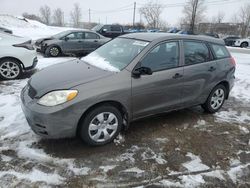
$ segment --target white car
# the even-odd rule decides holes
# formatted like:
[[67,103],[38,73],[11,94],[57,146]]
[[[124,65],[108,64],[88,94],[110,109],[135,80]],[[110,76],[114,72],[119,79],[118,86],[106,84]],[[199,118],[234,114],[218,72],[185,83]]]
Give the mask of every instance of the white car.
[[34,69],[37,63],[37,55],[35,50],[31,43],[31,40],[24,38],[1,32],[0,33],[0,79],[9,80],[18,78],[25,72]]
[[246,38],[244,39],[237,39],[234,44],[234,46],[244,48],[250,47],[250,38]]

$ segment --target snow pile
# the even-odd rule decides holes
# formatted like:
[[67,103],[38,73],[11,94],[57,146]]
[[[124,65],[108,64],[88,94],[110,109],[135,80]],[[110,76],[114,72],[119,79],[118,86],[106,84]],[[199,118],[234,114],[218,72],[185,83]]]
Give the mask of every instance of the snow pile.
[[187,153],[187,155],[186,156],[191,158],[191,161],[187,162],[181,165],[184,166],[188,171],[192,172],[197,171],[202,171],[210,169],[207,165],[202,164],[202,162],[200,158],[198,157],[200,156],[197,156],[191,153]]
[[233,53],[232,54],[236,61],[236,72],[235,74],[236,78],[236,82],[233,89],[230,95],[238,99],[246,102],[250,102],[250,74],[249,70],[250,64],[250,51],[249,54]]
[[95,52],[92,52],[92,53],[82,58],[82,60],[93,66],[97,67],[101,69],[113,72],[120,72],[120,70],[112,65],[111,66],[110,62],[105,59]]
[[48,37],[52,35],[54,35],[58,33],[67,30],[72,28],[60,27],[54,27],[48,26],[37,21],[33,20],[25,19],[21,17],[17,17],[9,15],[1,15],[0,13],[0,27],[3,27],[12,30],[14,35],[30,38],[33,40],[35,40],[41,38]]

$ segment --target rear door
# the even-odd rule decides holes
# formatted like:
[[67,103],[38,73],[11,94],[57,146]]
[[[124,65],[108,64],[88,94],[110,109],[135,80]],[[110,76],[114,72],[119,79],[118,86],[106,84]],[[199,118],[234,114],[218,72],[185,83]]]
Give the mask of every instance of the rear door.
[[91,32],[85,32],[84,47],[84,52],[89,53],[93,51],[98,48],[98,47],[102,45],[102,41],[100,40],[100,36],[95,33]]
[[208,44],[204,42],[200,41],[190,40],[183,40],[184,58],[184,77],[182,99],[184,106],[187,106],[199,104],[205,102],[205,101],[209,94],[211,89],[215,86],[217,79],[216,80],[217,74],[217,63],[214,59],[211,51]]
[[171,41],[162,43],[151,50],[140,62],[139,67],[148,67],[153,71],[152,75],[142,75],[139,77],[132,77],[132,98],[133,118],[136,119],[141,117],[166,111],[172,109],[177,108],[180,104],[181,98],[180,100],[183,81],[183,67],[180,67],[180,46],[178,41]]

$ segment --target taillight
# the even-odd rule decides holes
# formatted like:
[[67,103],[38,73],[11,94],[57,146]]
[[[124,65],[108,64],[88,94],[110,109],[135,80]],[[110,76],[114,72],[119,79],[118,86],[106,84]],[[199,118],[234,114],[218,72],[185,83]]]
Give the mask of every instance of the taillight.
[[230,61],[233,66],[236,66],[236,62],[234,58],[232,57],[231,56]]

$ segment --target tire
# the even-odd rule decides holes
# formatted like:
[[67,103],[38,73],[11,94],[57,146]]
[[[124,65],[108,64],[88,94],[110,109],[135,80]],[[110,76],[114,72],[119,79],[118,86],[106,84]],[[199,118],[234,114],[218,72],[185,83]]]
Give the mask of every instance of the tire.
[[[108,105],[105,105],[97,107],[88,113],[80,125],[80,134],[79,134],[82,140],[89,145],[96,146],[104,145],[111,142],[112,141],[116,138],[121,130],[123,120],[121,112],[116,108],[112,106]],[[111,118],[110,120],[108,119]],[[105,137],[106,134],[106,139]]]
[[58,57],[61,53],[61,49],[57,46],[50,46],[46,49],[45,54],[46,56],[51,57]]
[[226,98],[227,92],[227,88],[226,90],[225,86],[220,84],[221,85],[217,85],[211,92],[207,100],[202,106],[205,111],[209,113],[214,113],[220,110],[220,109],[223,105]]
[[241,47],[242,48],[247,48],[248,46],[248,42],[244,42],[240,45]]
[[20,77],[22,74],[22,68],[19,61],[15,59],[10,58],[6,58],[2,60],[0,60],[0,78],[4,80],[11,80],[20,78]]

